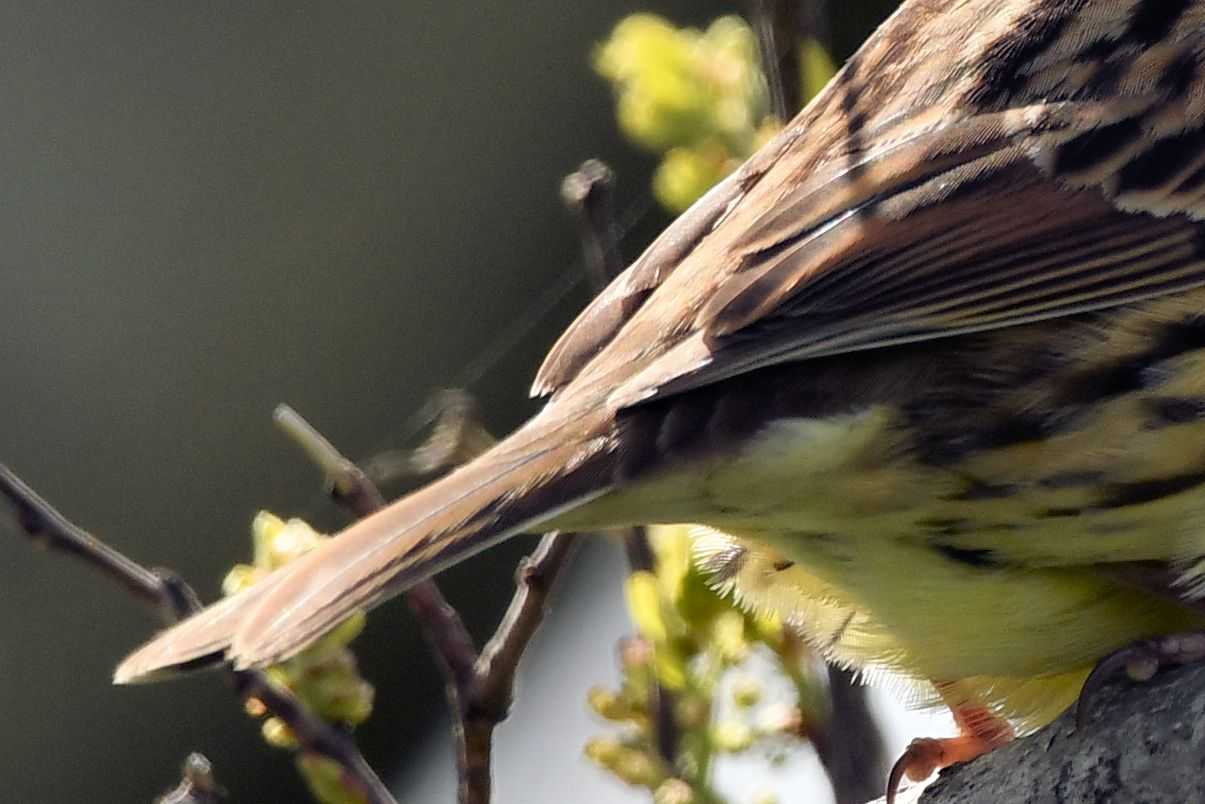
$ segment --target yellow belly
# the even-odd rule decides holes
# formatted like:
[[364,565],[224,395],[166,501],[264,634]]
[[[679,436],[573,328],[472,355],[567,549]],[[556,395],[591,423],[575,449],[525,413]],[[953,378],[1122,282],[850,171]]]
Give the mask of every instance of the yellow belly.
[[1086,570],[980,568],[953,561],[936,552],[892,540],[877,540],[864,550],[834,549],[823,540],[759,533],[739,538],[700,528],[695,544],[706,569],[722,569],[707,559],[738,543],[741,549],[738,563],[721,571],[736,597],[748,606],[773,611],[795,625],[828,657],[871,675],[883,672],[922,684],[934,681],[960,681],[968,703],[986,704],[1025,727],[1038,727],[1057,715],[1075,700],[1084,678],[1099,658],[1141,638],[1205,626],[1203,616],[1159,597],[1128,588]]
[[704,496],[720,509],[708,523],[734,536],[746,547],[741,566],[731,581],[737,595],[752,605],[774,610],[799,626],[834,658],[859,669],[880,669],[922,681],[961,681],[970,702],[986,703],[1025,726],[1041,725],[1072,703],[1089,669],[1103,656],[1138,639],[1205,626],[1205,616],[1164,596],[1127,586],[1100,570],[1100,565],[1149,560],[1173,567],[1180,558],[1201,553],[1200,514],[1205,511],[1205,485],[1120,508],[1087,510],[1099,482],[1044,484],[1043,477],[1089,477],[1081,462],[1100,461],[1102,450],[1116,450],[1109,466],[1113,485],[1143,478],[1143,456],[1158,456],[1155,477],[1179,472],[1205,451],[1205,428],[1199,425],[1144,433],[1123,430],[1106,407],[1098,420],[1075,433],[1081,444],[1042,443],[1040,455],[995,457],[993,466],[974,467],[1015,492],[977,495],[975,478],[962,468],[925,468],[893,457],[890,413],[873,410],[840,422],[785,423],[739,458],[709,472]]

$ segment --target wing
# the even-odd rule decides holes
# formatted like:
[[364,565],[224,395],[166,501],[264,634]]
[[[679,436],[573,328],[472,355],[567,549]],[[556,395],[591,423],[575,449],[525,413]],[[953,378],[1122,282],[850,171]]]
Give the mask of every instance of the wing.
[[[925,54],[903,72],[895,58],[904,35],[934,13],[928,4],[904,4],[895,25],[888,23],[778,139],[751,160],[718,196],[691,212],[690,249],[609,327],[595,327],[597,312],[586,315],[563,337],[546,367],[560,362],[559,383],[612,388],[611,403],[621,408],[737,376],[764,366],[998,328],[1121,305],[1205,285],[1203,218],[1205,211],[1205,110],[1205,30],[1190,17],[1169,16],[1160,49],[1141,39],[1144,28],[1118,12],[1115,30],[1076,12],[1074,3],[984,4],[973,42],[949,26],[925,27]],[[625,297],[618,281],[598,309]],[[563,361],[567,343],[575,359]]]
[[537,374],[531,390],[533,396],[550,395],[566,385],[578,371],[604,348],[690,251],[696,247],[702,238],[740,194],[740,174],[734,174],[714,187],[656,239],[637,260],[610,283],[579,315],[553,346]]
[[853,200],[820,221],[798,226],[826,190],[850,196],[848,187],[821,187],[773,211],[726,250],[732,270],[708,292],[686,335],[621,386],[615,395],[623,406],[688,390],[770,365],[1016,325],[1115,306],[1205,285],[1205,170],[1198,176],[1205,147],[1177,152],[1185,169],[1176,172],[1159,162],[1158,174],[1169,174],[1155,192],[1119,181],[1127,165],[1173,149],[1164,140],[1142,135],[1130,142],[1121,171],[1104,172],[1101,162],[1112,158],[1103,145],[1095,149],[1096,160],[1071,172],[1098,136],[1107,140],[1117,108],[1063,105],[1015,110],[961,121],[866,157],[861,172],[876,194]]

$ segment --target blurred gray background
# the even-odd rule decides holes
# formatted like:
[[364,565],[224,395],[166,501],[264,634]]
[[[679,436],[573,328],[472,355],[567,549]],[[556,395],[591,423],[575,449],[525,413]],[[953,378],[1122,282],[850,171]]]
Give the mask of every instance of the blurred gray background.
[[[524,3],[433,3],[372,0],[357,4],[237,3],[1,4],[0,15],[0,458],[77,521],[140,561],[176,568],[211,600],[226,569],[249,554],[249,520],[262,507],[334,530],[344,520],[322,498],[314,471],[269,424],[273,405],[288,400],[354,458],[408,443],[407,421],[435,389],[468,381],[492,429],[504,432],[534,410],[525,390],[543,352],[588,296],[585,285],[565,283],[577,260],[576,231],[556,196],[560,178],[587,157],[601,156],[618,170],[620,209],[646,202],[650,162],[618,137],[608,88],[589,71],[589,53],[623,14],[648,7],[679,23],[701,24],[738,6],[716,0],[530,0]],[[266,748],[217,675],[165,685],[115,690],[107,682],[114,662],[155,628],[149,613],[114,587],[64,557],[34,552],[5,517],[0,526],[0,800],[27,802],[139,802],[171,785],[187,752],[204,751],[237,802],[305,801],[287,754]],[[419,756],[443,703],[437,676],[403,606],[380,609],[357,644],[366,676],[379,686],[376,713],[358,734],[367,758],[387,776],[407,778],[406,761]],[[487,634],[510,591],[513,563],[530,542],[500,549],[446,575],[445,587],[478,636]],[[571,677],[577,701],[591,684],[610,679],[613,635],[624,626],[618,607],[600,621],[553,626],[588,638],[598,678]],[[580,560],[568,584],[616,599],[619,550],[602,542]],[[873,1],[834,7],[837,50],[845,54],[891,3]],[[666,219],[653,212],[628,234],[626,253],[632,257]],[[528,727],[507,739],[549,741],[553,733]],[[522,794],[503,782],[501,801],[524,801]],[[552,762],[539,771],[556,790]],[[576,757],[581,743],[557,749]]]

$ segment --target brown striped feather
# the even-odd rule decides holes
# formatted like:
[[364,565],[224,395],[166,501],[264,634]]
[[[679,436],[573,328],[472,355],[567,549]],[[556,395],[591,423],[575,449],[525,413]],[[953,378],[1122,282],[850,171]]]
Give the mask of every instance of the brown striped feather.
[[[713,493],[712,474],[740,486],[742,467],[725,463],[777,421],[849,416],[878,446],[848,450],[866,476],[832,477],[833,494],[807,497],[784,487],[784,506],[805,498],[825,515],[855,527],[850,510],[876,511],[878,528],[899,524],[924,494],[935,495],[919,530],[941,558],[963,569],[1042,559],[1041,543],[1017,540],[1017,556],[1002,555],[985,530],[1016,514],[1018,488],[1039,489],[1036,529],[1064,512],[1105,511],[1076,519],[1084,562],[1096,561],[1102,544],[1135,549],[1111,535],[1137,507],[1172,517],[1183,489],[1205,484],[1205,471],[1176,439],[1185,428],[1205,428],[1194,413],[1205,390],[1185,381],[1177,365],[1205,346],[1195,315],[1205,278],[1205,0],[907,0],[814,101],[738,172],[674,224],[582,314],[554,346],[532,389],[553,398],[537,418],[476,462],[361,522],[259,586],[176,627],[128,659],[117,672],[122,681],[220,653],[244,667],[288,657],[339,620],[514,532],[536,527],[755,516]],[[1123,357],[1103,369],[1090,361],[1102,310],[1160,310],[1170,305],[1153,331],[1131,323],[1108,329]],[[1107,478],[1075,462],[1069,444],[1089,451],[1124,436],[1144,448]],[[1058,379],[1053,397],[1026,381],[1014,354],[1027,355]],[[1058,318],[1080,345],[1056,356],[1044,348]],[[840,559],[854,545],[816,531],[812,542]],[[905,455],[900,421],[916,429]],[[1006,470],[1020,466],[1043,475],[1009,478]],[[1160,371],[1172,378],[1162,392],[1154,386]],[[690,473],[697,460],[709,466],[703,478]],[[1167,454],[1164,465],[1138,460]]]

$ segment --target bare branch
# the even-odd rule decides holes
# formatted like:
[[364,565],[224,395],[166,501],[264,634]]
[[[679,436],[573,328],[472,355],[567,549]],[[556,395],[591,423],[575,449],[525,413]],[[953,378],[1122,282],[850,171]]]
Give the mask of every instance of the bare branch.
[[576,535],[551,533],[544,535],[534,552],[521,562],[516,573],[516,591],[495,633],[484,647],[476,665],[476,683],[473,689],[462,697],[461,736],[464,746],[461,784],[461,801],[465,804],[486,804],[488,797],[493,731],[508,715],[512,704],[518,665],[532,638],[544,619],[553,583],[567,565],[576,546]]
[[581,235],[583,258],[595,293],[601,292],[624,268],[619,248],[617,227],[614,216],[613,191],[614,175],[609,166],[599,160],[592,159],[584,162],[578,170],[570,174],[563,180],[561,190],[562,201],[577,217]]
[[[143,602],[153,605],[170,621],[181,620],[202,608],[192,588],[168,570],[150,570],[117,551],[69,520],[35,492],[7,467],[0,464],[0,491],[13,505],[19,524],[32,541],[53,550],[74,556],[120,585]],[[257,671],[233,672],[228,672],[240,699],[257,698],[296,735],[302,749],[326,756],[342,766],[347,777],[359,787],[371,804],[396,804],[395,800],[362,756],[349,735],[314,716],[288,691],[270,682],[264,673]]]
[[576,548],[577,535],[551,533],[543,536],[536,549],[520,563],[516,573],[516,592],[495,633],[484,647],[477,662],[478,688],[473,706],[505,714],[511,705],[516,671],[521,658],[545,614],[552,585]]
[[151,570],[136,563],[70,521],[37,494],[6,466],[0,464],[0,491],[12,505],[20,527],[36,545],[73,556],[120,585],[143,602],[158,607],[165,620],[169,622],[181,619],[199,608],[195,595],[175,574],[165,570]]
[[470,460],[493,445],[495,439],[481,423],[474,398],[463,389],[451,388],[436,392],[415,418],[419,421],[432,423],[432,432],[429,438],[417,448],[385,451],[374,455],[363,464],[362,470],[375,485],[402,479],[409,480],[428,478]]
[[802,106],[801,68],[799,47],[804,29],[802,15],[801,0],[750,0],[750,14],[753,28],[758,39],[759,52],[770,95],[772,113],[780,120],[789,121]]
[[216,804],[226,798],[226,792],[217,782],[213,773],[211,764],[205,756],[199,753],[191,753],[184,762],[181,782],[171,791],[155,799],[155,804]]

